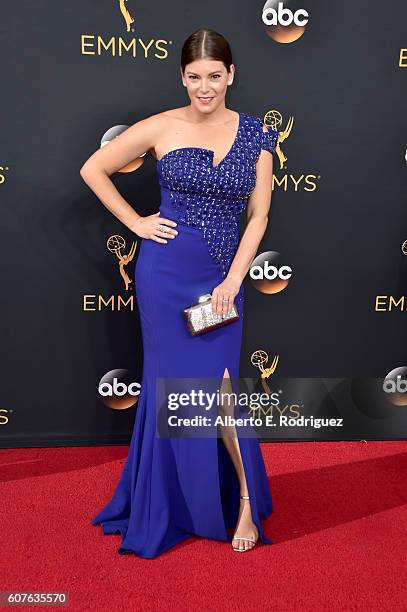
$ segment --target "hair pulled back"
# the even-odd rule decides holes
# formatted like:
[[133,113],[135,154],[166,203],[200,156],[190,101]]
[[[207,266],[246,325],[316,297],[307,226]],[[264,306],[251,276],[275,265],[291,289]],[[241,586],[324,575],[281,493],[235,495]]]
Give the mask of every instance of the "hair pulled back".
[[181,53],[181,64],[182,73],[184,73],[186,65],[198,59],[208,59],[222,61],[228,72],[230,72],[230,66],[233,62],[231,49],[227,40],[219,33],[210,29],[199,29],[191,34],[184,42]]

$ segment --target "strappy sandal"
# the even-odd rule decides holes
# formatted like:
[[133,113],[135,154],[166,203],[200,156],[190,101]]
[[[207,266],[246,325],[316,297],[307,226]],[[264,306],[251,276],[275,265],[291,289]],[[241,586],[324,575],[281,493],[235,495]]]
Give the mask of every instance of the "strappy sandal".
[[[257,534],[257,538],[254,540],[250,538],[244,537],[236,536],[236,531],[231,541],[236,540],[241,540],[253,542],[255,544],[257,543],[258,539],[259,536],[257,526],[256,528]],[[233,550],[237,552],[245,552],[253,549],[254,547],[255,546],[251,547],[242,549],[236,548],[232,545]],[[251,499],[250,498],[249,496],[240,496],[240,499],[247,500]]]

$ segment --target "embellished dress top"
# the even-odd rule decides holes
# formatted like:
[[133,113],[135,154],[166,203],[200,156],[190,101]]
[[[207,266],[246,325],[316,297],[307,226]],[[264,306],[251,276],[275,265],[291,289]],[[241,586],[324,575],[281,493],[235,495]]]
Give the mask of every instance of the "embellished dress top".
[[156,164],[163,196],[167,191],[170,201],[168,206],[163,198],[162,212],[179,224],[187,225],[201,231],[211,255],[217,263],[223,277],[226,276],[237,249],[240,238],[239,225],[241,213],[246,209],[248,199],[256,184],[256,171],[255,166],[262,148],[273,153],[277,144],[278,132],[270,128],[263,130],[263,122],[259,117],[239,112],[239,124],[234,142],[227,154],[215,167],[213,164],[214,152],[209,149],[194,147],[181,147],[167,152]]

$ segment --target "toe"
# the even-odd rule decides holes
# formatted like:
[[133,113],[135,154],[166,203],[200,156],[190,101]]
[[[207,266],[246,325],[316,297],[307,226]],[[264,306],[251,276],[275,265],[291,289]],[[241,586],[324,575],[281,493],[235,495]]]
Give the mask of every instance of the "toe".
[[240,540],[236,539],[233,539],[232,542],[232,547],[236,549],[240,549]]

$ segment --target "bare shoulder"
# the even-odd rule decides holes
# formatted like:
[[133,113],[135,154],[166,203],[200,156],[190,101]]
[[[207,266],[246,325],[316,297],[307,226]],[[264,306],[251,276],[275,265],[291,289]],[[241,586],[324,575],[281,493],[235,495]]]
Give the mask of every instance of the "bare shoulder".
[[137,133],[140,134],[140,130],[148,135],[149,146],[146,152],[150,153],[157,160],[157,149],[161,149],[162,143],[166,143],[178,129],[179,127],[187,121],[184,109],[185,107],[166,109],[161,112],[148,116],[134,124],[137,128]]
[[184,112],[184,106],[179,108],[169,109],[146,117],[138,121],[137,124],[139,125],[143,124],[150,129],[155,129],[159,132],[169,126],[172,126],[175,122],[180,121],[186,121],[186,116]]
[[187,121],[187,110],[190,106],[186,106],[182,107],[179,107],[165,110],[160,113],[156,115],[168,120],[179,121]]

